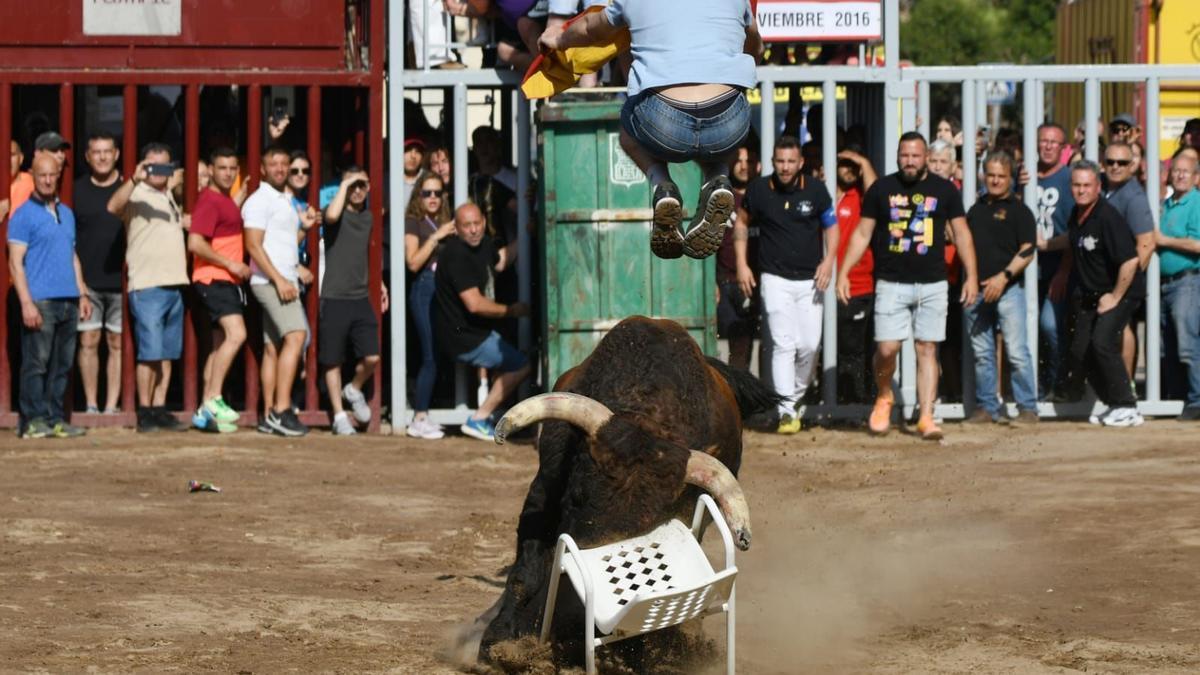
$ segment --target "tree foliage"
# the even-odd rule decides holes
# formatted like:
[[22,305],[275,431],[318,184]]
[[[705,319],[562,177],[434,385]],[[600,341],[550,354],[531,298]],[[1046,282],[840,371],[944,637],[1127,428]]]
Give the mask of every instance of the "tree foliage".
[[1053,59],[1057,0],[912,0],[909,10],[901,15],[901,57],[920,65],[973,65],[989,62],[1042,63]]

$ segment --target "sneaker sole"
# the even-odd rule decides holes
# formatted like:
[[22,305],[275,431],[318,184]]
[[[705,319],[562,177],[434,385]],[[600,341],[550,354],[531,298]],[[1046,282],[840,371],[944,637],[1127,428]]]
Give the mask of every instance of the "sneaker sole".
[[717,251],[723,241],[725,233],[734,204],[733,192],[724,188],[718,188],[711,193],[704,208],[703,219],[692,225],[684,237],[683,252],[690,257],[697,259],[709,257]]
[[274,434],[287,437],[299,437],[305,435],[307,431],[292,430],[288,429],[281,424],[272,422],[268,420],[266,423]]
[[682,256],[684,249],[684,240],[679,231],[679,227],[682,222],[682,209],[679,201],[673,197],[665,197],[657,202],[654,206],[653,227],[651,233],[650,247],[653,253],[658,257],[666,259],[674,259]]

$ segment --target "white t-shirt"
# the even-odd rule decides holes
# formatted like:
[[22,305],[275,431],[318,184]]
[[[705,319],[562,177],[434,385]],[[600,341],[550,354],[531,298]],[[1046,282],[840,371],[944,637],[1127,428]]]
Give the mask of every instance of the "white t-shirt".
[[[265,230],[263,247],[271,262],[281,275],[294,284],[298,280],[297,269],[299,262],[298,241],[297,237],[300,226],[300,218],[290,196],[273,188],[267,182],[261,182],[259,188],[247,199],[242,208],[242,213],[245,229]],[[252,275],[251,285],[269,284],[270,280],[264,275],[256,263],[251,260]]]

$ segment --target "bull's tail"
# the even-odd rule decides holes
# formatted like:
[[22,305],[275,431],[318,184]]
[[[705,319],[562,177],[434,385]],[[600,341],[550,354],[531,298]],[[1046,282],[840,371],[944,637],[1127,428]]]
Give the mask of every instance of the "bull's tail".
[[742,420],[759,413],[774,410],[782,398],[774,391],[766,386],[748,371],[732,367],[716,358],[707,356],[707,362],[725,381],[733,391]]

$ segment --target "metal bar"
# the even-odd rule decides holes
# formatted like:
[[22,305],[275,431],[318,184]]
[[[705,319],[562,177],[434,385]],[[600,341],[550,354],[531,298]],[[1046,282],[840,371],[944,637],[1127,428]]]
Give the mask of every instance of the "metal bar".
[[1101,105],[1100,98],[1100,87],[1099,82],[1095,77],[1085,80],[1085,155],[1088,160],[1099,161],[1099,141],[1096,123],[1100,116]]
[[[963,177],[962,196],[965,209],[969,209],[974,204],[977,193],[977,187],[976,149],[975,140],[977,132],[978,94],[984,87],[973,81],[963,81],[962,86],[962,110],[963,156],[962,169]],[[963,403],[973,408],[976,400],[974,370],[974,357],[964,326],[959,327],[963,334],[961,357],[961,375],[962,397]]]
[[62,171],[59,194],[61,200],[69,205],[72,201],[74,168],[72,160],[75,143],[74,134],[74,85],[70,82],[65,82],[60,85],[59,94],[59,133],[67,141],[72,144],[72,152],[67,155],[67,161],[65,166],[61,167]]
[[467,86],[461,82],[453,86],[452,98],[454,127],[453,132],[453,158],[454,208],[469,200],[468,170],[467,127],[467,108],[468,98]]
[[[404,246],[404,208],[393,208],[388,210],[388,226],[390,231],[390,270],[392,274],[389,287],[395,306],[389,314],[392,340],[392,358],[390,383],[391,399],[391,426],[393,435],[401,433],[408,416],[407,381],[407,364],[408,346],[406,300],[406,274]],[[389,193],[394,196],[403,194],[404,180],[403,172],[397,169],[403,166],[404,112],[404,92],[405,84],[401,75],[404,71],[404,17],[402,12],[390,11],[388,17],[388,119],[389,126],[388,166],[394,168],[388,173]]]
[[[199,158],[199,85],[189,84],[184,87],[185,107],[184,172],[184,211],[190,213],[194,210],[198,191],[198,181],[196,176]],[[198,408],[199,380],[198,375],[203,366],[198,357],[198,349],[193,310],[185,303],[183,335],[183,359],[182,363],[183,401],[183,411],[190,413]]]
[[[322,91],[319,85],[308,86],[306,98],[307,150],[311,171],[307,202],[320,209],[320,187],[324,178],[321,174],[321,138],[322,118],[321,111]],[[318,381],[320,370],[317,360],[317,341],[316,330],[311,330],[305,361],[308,365],[305,369],[305,410],[317,409],[319,405]],[[321,259],[319,227],[312,227],[307,233],[306,246],[309,256],[309,267],[315,278],[319,278]],[[308,290],[306,312],[310,329],[318,325],[319,294],[317,287]]]
[[[217,86],[248,86],[255,83],[270,82],[277,85],[290,85],[305,86],[316,83],[326,86],[364,86],[370,82],[370,73],[359,71],[307,70],[203,70],[177,69],[151,70],[120,70],[55,68],[31,70],[13,69],[0,69],[0,79],[14,84],[43,85],[59,85],[68,78],[74,85],[178,85],[182,83]],[[518,84],[521,76],[517,74],[513,76]]]
[[[7,321],[8,311],[8,291],[11,282],[7,254],[7,243],[0,243],[0,318],[5,319],[0,326],[0,414],[8,413],[12,408],[12,375],[8,349],[9,334],[8,329],[11,324]],[[10,186],[13,177],[10,173],[12,134],[12,86],[5,82],[0,82],[0,154],[4,158],[0,163],[0,186]],[[0,223],[7,234],[7,215]],[[7,189],[3,196],[9,197]]]
[[[248,87],[246,93],[247,126],[246,131],[246,144],[247,170],[243,180],[246,186],[246,193],[251,195],[257,187],[261,168],[262,136],[262,90],[260,84],[255,83]],[[249,332],[244,352],[245,362],[245,411],[255,423],[259,420],[258,408],[261,397],[259,363],[257,355],[252,345],[261,340],[262,330]]]
[[[532,225],[532,213],[527,195],[530,186],[531,148],[531,133],[530,102],[525,96],[518,93],[516,97],[517,155],[517,178],[518,254],[517,266],[518,284],[518,300],[528,305],[532,302],[532,271],[530,226]],[[518,344],[521,351],[527,354],[532,347],[533,324],[530,317],[524,317],[518,321]]]
[[[1151,258],[1146,274],[1148,292],[1146,302],[1146,379],[1145,400],[1156,403],[1161,397],[1161,274],[1157,252]],[[1159,124],[1160,106],[1160,81],[1156,78],[1150,78],[1146,83],[1146,140],[1143,161],[1147,163],[1147,191],[1155,229],[1160,228],[1161,206],[1159,191],[1161,163],[1158,156],[1160,128]]]
[[899,97],[892,97],[901,78],[900,59],[899,0],[885,0],[883,10],[884,46],[885,56],[883,72],[887,78],[884,87],[884,138],[885,158],[881,174],[891,173],[897,169],[896,151],[900,134],[899,127],[899,112],[897,104]]
[[[1038,206],[1038,170],[1037,126],[1040,122],[1037,105],[1038,93],[1042,83],[1032,79],[1025,79],[1022,85],[1023,118],[1025,122],[1023,128],[1023,153],[1024,167],[1029,179],[1024,188],[1023,200],[1026,206],[1036,214]],[[1026,339],[1033,369],[1034,383],[1038,382],[1039,313],[1037,255],[1024,270],[1024,281],[1026,308]]]
[[[382,278],[382,255],[383,249],[382,226],[384,222],[383,182],[385,170],[384,143],[383,100],[384,94],[382,77],[369,88],[367,105],[368,109],[367,125],[370,138],[369,173],[371,178],[370,205],[373,223],[381,224],[372,228],[368,260],[368,274],[370,299],[377,323],[377,333],[381,333],[382,323],[382,290],[379,282]],[[372,395],[370,401],[372,413],[368,431],[378,433],[381,426],[380,412],[382,400],[382,368],[378,367],[372,379]],[[397,247],[403,248],[403,237],[396,242]],[[381,345],[383,336],[379,335]],[[315,368],[315,362],[310,367]]]
[[[823,400],[828,404],[837,404],[837,367],[838,363],[837,344],[837,310],[836,283],[832,280],[824,291],[822,355],[823,376],[822,381]],[[822,83],[823,102],[822,111],[822,126],[823,136],[821,143],[826,189],[831,197],[836,199],[837,189],[837,149],[836,145],[837,133],[837,114],[836,81],[827,80]],[[837,271],[836,260],[832,279],[836,280]]]
[[927,140],[931,140],[931,130],[935,129],[930,118],[931,113],[930,98],[930,82],[922,80],[918,83],[917,104],[917,114],[919,121],[918,130]]
[[[122,145],[123,177],[128,178],[132,176],[138,162],[137,118],[138,110],[138,87],[133,84],[126,84],[123,90],[123,132]],[[122,335],[122,385],[121,396],[123,412],[127,414],[133,413],[136,408],[136,378],[135,371],[136,363],[133,330],[123,330]],[[133,327],[128,298],[128,280],[127,269],[122,273],[123,295],[123,325]]]
[[770,80],[761,80],[759,85],[760,93],[760,146],[761,174],[766,177],[773,172],[772,159],[776,132],[774,98],[774,82]]

